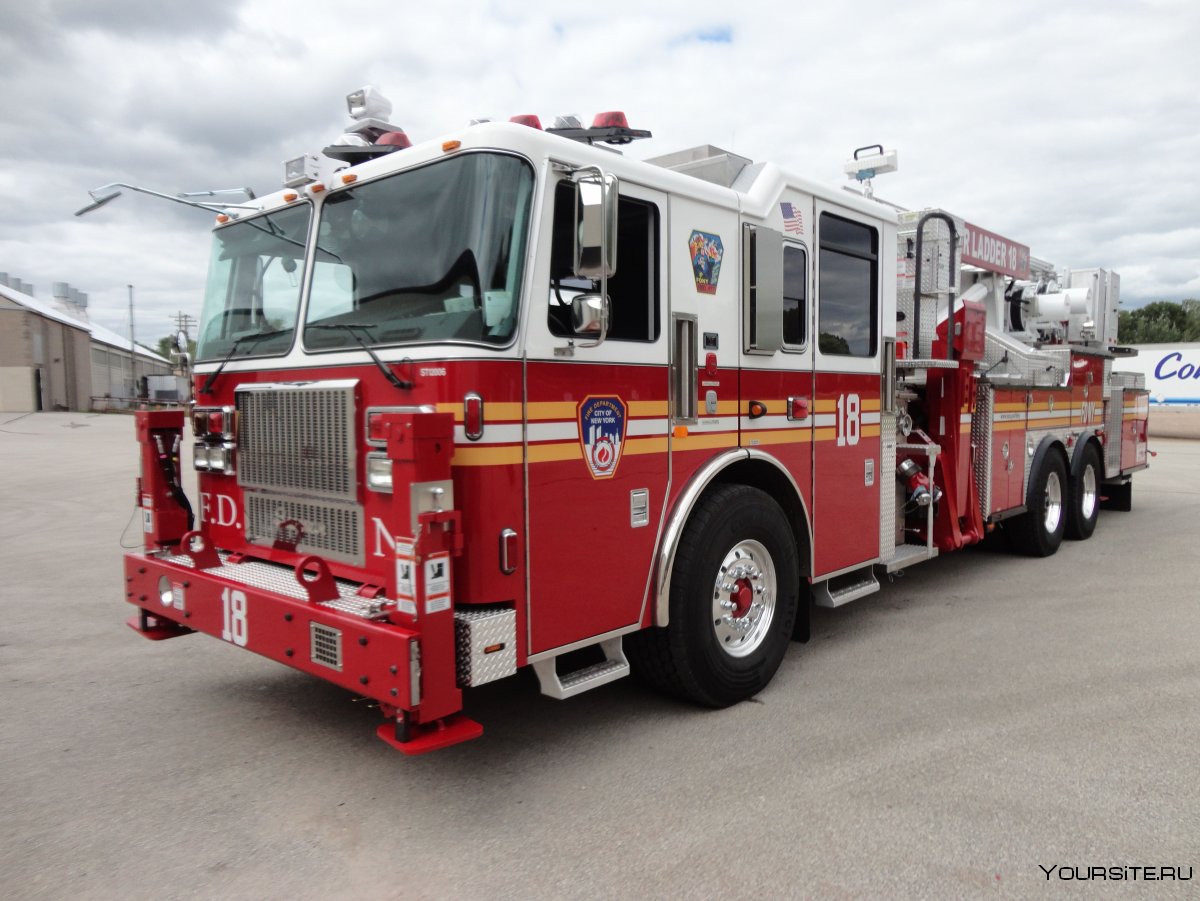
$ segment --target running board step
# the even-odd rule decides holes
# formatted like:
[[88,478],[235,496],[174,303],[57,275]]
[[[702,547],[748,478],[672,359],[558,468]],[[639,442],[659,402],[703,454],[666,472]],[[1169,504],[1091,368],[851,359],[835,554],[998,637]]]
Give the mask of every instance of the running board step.
[[880,586],[872,568],[867,568],[850,574],[820,583],[813,588],[814,601],[817,606],[835,608],[878,591]]
[[532,664],[540,684],[542,694],[558,699],[565,699],[627,676],[630,672],[630,666],[623,652],[622,639],[618,637],[598,644],[605,656],[604,660],[564,674],[559,674],[557,670],[557,657],[537,661]]

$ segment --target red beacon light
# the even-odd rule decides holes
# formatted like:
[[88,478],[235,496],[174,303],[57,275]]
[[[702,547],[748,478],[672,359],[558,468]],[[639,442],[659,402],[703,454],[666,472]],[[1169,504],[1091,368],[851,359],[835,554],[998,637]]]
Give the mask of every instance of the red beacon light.
[[617,128],[628,129],[629,125],[626,115],[623,111],[610,111],[598,113],[594,118],[592,128]]
[[513,123],[519,124],[534,128],[538,130],[542,130],[542,126],[538,116],[531,114],[513,115],[509,121]]
[[599,142],[611,144],[627,144],[636,139],[648,138],[652,136],[650,131],[630,128],[626,114],[622,111],[609,111],[596,114],[590,128],[582,128],[578,118],[574,116],[560,116],[546,132],[570,139],[592,144]]
[[389,131],[384,133],[374,142],[376,145],[389,146],[393,146],[399,149],[403,149],[411,147],[412,143],[410,139],[403,130],[399,130]]

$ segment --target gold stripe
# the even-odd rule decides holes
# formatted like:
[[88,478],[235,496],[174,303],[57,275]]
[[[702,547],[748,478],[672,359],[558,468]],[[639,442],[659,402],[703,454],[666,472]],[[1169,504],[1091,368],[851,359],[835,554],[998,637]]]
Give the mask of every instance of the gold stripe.
[[786,430],[743,432],[741,439],[741,447],[753,446],[808,443],[811,439],[809,429],[800,430]]
[[1027,405],[1023,402],[994,403],[994,410],[998,412],[1010,412],[1025,411]]
[[560,420],[564,419],[571,420],[576,417],[578,406],[575,402],[529,402],[528,407],[528,416],[530,421],[539,420]]
[[634,438],[625,440],[621,455],[633,455],[657,453],[665,453],[668,449],[667,437],[662,436]]
[[702,449],[737,447],[737,434],[733,432],[723,432],[721,433],[691,433],[687,437],[674,439],[673,447],[677,451],[684,451]]
[[740,415],[740,401],[719,401],[717,408],[717,415]]
[[529,463],[550,462],[577,459],[582,459],[582,449],[578,443],[559,442],[549,444],[529,446]]
[[656,400],[654,401],[628,401],[629,415],[635,417],[665,416],[668,411],[667,400]]
[[522,460],[522,448],[519,444],[494,447],[456,447],[451,462],[452,466],[470,467],[483,466],[520,464]]

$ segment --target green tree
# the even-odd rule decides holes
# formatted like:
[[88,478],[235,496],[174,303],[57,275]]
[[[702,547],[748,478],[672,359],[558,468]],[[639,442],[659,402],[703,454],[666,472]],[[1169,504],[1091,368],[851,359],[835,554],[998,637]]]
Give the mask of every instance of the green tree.
[[1174,343],[1189,341],[1200,341],[1200,300],[1188,299],[1181,302],[1163,301],[1153,302],[1140,308],[1119,313],[1119,335],[1122,342],[1128,344]]

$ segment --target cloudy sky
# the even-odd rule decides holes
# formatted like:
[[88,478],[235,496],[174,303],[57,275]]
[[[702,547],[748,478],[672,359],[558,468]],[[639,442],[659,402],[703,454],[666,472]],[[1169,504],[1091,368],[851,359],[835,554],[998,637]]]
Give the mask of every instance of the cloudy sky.
[[645,0],[316,4],[301,0],[5,0],[0,52],[0,269],[34,284],[41,298],[60,280],[88,293],[94,321],[127,332],[127,283],[135,285],[139,342],[169,334],[174,312],[200,313],[212,215],[132,193],[82,219],[73,216],[93,187],[120,180],[171,193],[249,185],[262,194],[280,187],[281,160],[330,144],[345,124],[344,94],[370,82],[394,101],[393,119],[418,142],[460,127],[470,119],[536,112],[546,122],[558,113],[624,109],[634,127],[650,128],[656,137],[631,146],[630,155],[645,158],[708,142],[834,185],[844,181],[841,165],[855,147],[879,142],[900,152],[900,172],[877,180],[876,194],[910,208],[938,206],[1031,247],[1034,255],[1067,267],[1101,266],[1121,272],[1124,305],[1200,296],[1200,180],[1190,161],[1200,162],[1200,4],[1193,0],[1086,0],[779,2],[649,2]]

